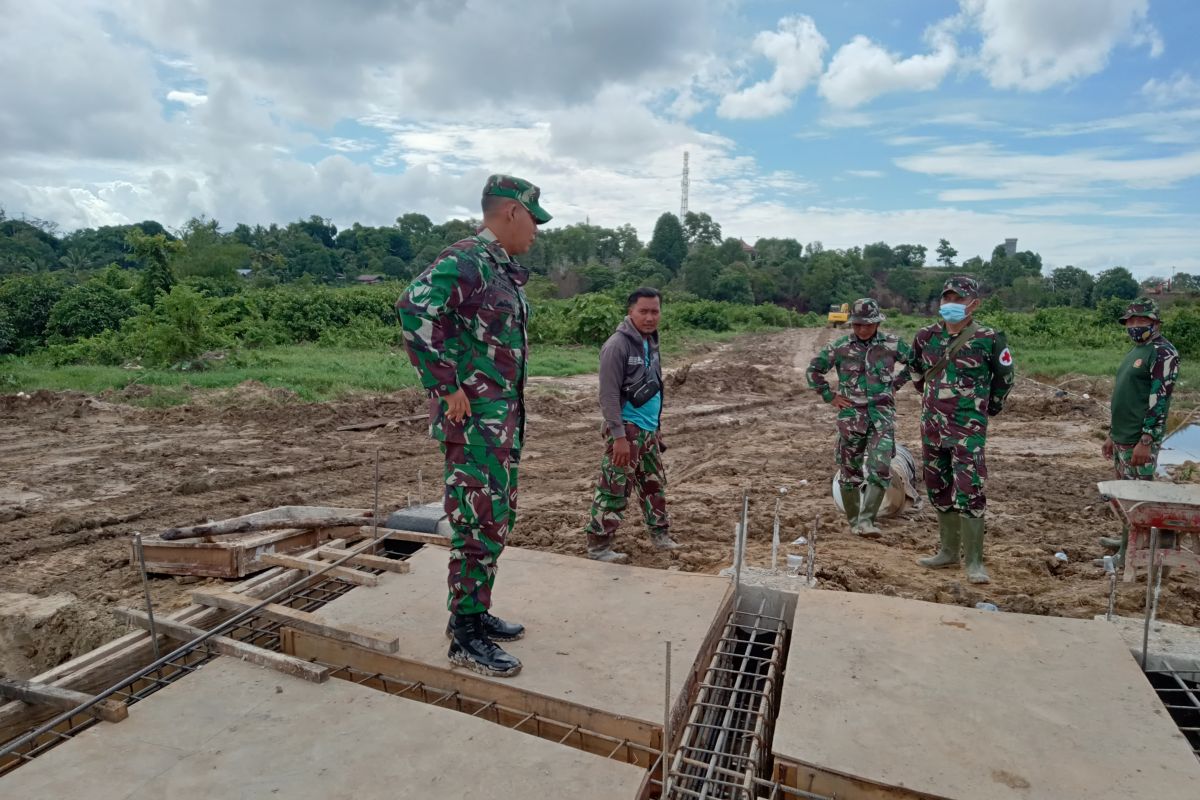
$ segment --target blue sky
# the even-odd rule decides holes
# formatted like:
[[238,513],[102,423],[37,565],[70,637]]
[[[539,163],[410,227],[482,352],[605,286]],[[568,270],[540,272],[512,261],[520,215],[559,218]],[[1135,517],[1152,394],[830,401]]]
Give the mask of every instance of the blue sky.
[[817,3],[776,0],[536,0],[507,4],[470,0],[348,0],[342,3],[191,0],[64,0],[34,4],[0,0],[6,20],[0,45],[0,208],[54,220],[66,229],[155,218],[172,227],[203,213],[223,224],[283,222],[316,213],[344,224],[389,224],[398,214],[418,210],[437,220],[475,214],[479,188],[489,172],[512,172],[538,182],[556,223],[633,224],[646,237],[659,213],[678,210],[681,154],[691,152],[691,209],[707,211],[735,237],[788,236],[841,248],[880,240],[935,245],[944,236],[966,257],[984,254],[1007,236],[1042,254],[1048,268],[1072,264],[1096,271],[1119,263],[1140,276],[1200,270],[1200,218],[1195,211],[1200,160],[1200,57],[1188,37],[1200,29],[1198,4],[1177,0],[886,0]]

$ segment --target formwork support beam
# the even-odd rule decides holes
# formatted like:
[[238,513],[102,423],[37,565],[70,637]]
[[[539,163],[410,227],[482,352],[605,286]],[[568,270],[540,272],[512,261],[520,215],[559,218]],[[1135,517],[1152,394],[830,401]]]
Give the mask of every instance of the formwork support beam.
[[[383,653],[396,653],[399,649],[399,638],[395,636],[390,637],[357,625],[347,624],[332,624],[313,614],[273,603],[265,606],[257,612],[259,616],[294,628]],[[254,607],[256,603],[246,600],[243,596],[220,590],[194,591],[191,599],[197,604],[232,611],[242,611]]]
[[[267,650],[224,636],[211,636],[205,643],[218,654],[237,658],[315,683],[320,683],[328,680],[330,669],[298,658]],[[168,619],[155,619],[155,625],[160,633],[186,643],[206,633],[203,629]],[[149,618],[143,611],[125,608],[115,608],[114,612],[118,618],[145,629],[149,628]]]
[[[0,679],[0,696],[7,699],[21,701],[31,705],[42,705],[62,711],[72,709],[93,699],[90,695],[72,690],[23,680]],[[91,709],[97,718],[110,722],[118,722],[128,718],[128,709],[124,703],[114,700],[106,700],[96,704]]]

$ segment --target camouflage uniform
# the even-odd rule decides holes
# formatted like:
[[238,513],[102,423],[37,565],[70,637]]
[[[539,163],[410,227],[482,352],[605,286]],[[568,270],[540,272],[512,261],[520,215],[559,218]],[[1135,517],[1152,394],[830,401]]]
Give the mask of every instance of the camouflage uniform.
[[606,449],[601,466],[601,474],[595,490],[586,532],[589,549],[602,549],[610,545],[619,526],[630,495],[635,487],[640,499],[643,518],[653,538],[667,536],[670,526],[666,496],[666,476],[662,458],[660,432],[644,430],[632,424],[627,424],[625,436],[630,445],[631,461],[628,467],[614,467],[612,461],[614,439],[606,436]]
[[[488,611],[498,558],[516,519],[517,474],[525,422],[524,390],[527,366],[527,322],[530,309],[521,286],[527,282],[529,272],[507,254],[487,228],[446,248],[408,287],[396,304],[408,353],[430,398],[430,432],[445,454],[445,508],[452,530],[448,583],[450,612],[467,615]],[[539,190],[529,182],[507,176],[491,176],[483,193],[521,201],[539,223],[550,219],[538,204]],[[470,415],[458,422],[447,419],[443,398],[462,388],[470,401]]]
[[[1113,462],[1116,478],[1127,480],[1153,480],[1171,403],[1171,398],[1179,367],[1179,355],[1175,347],[1158,332],[1151,332],[1145,341],[1135,344],[1119,367],[1111,404],[1112,419]],[[1144,316],[1156,322],[1161,321],[1157,305],[1153,300],[1142,297],[1132,302],[1121,319],[1122,323],[1135,316]],[[1151,462],[1138,466],[1132,464],[1133,449],[1144,438],[1148,439],[1151,452]]]
[[[826,345],[811,361],[806,374],[809,387],[819,392],[827,404],[833,402],[835,395],[824,375],[831,369],[836,369],[839,383],[838,393],[850,399],[854,405],[837,413],[838,438],[836,451],[842,485],[853,488],[863,483],[865,463],[867,482],[886,488],[891,482],[891,461],[895,452],[894,428],[895,422],[894,393],[911,379],[908,365],[911,355],[908,345],[893,335],[877,331],[870,340],[864,341],[854,334],[842,337]],[[882,321],[876,302],[865,297],[855,302],[851,320]],[[900,372],[893,375],[896,365],[902,365]]]
[[[926,375],[940,360],[955,337],[942,321],[917,331],[912,349],[914,371],[920,374],[913,382],[924,392],[921,423],[925,481],[931,504],[941,512],[953,511],[971,517],[983,517],[986,505],[984,482],[987,475],[984,451],[989,417],[998,414],[1014,383],[1013,359],[1003,333],[974,323],[974,331],[941,372],[926,382]],[[945,291],[953,291],[966,298],[976,298],[979,292],[971,278],[959,277],[947,281]]]
[[[1156,330],[1145,330],[1142,339],[1136,341],[1118,369],[1111,400],[1110,437],[1115,478],[1119,480],[1154,480],[1179,365],[1179,355],[1175,347]],[[1149,298],[1142,297],[1132,301],[1120,320],[1124,325],[1130,317],[1145,317],[1156,323],[1161,322],[1157,304]],[[1126,523],[1119,539],[1101,538],[1101,545],[1119,548],[1118,560],[1123,562],[1128,540],[1128,527]],[[1132,461],[1135,449],[1140,442],[1146,442],[1150,450],[1150,462],[1135,466]]]

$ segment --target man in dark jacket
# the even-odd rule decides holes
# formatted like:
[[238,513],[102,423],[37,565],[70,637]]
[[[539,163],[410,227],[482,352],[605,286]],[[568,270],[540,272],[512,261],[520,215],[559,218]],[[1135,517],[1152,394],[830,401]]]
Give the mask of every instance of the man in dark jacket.
[[662,376],[657,332],[661,311],[661,295],[656,289],[643,287],[634,291],[628,298],[627,315],[600,351],[599,402],[604,421],[602,434],[608,442],[586,532],[589,558],[606,562],[624,562],[628,555],[612,550],[612,542],[631,492],[635,487],[641,500],[643,515],[655,548],[672,551],[680,546],[670,538],[665,492],[666,484],[660,429],[662,398]]

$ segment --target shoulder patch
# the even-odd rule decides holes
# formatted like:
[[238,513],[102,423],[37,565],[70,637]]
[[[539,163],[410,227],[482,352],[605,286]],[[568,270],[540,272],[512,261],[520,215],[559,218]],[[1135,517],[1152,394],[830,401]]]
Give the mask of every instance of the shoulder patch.
[[1000,354],[999,359],[999,363],[1004,366],[1011,366],[1013,363],[1013,358],[1009,348],[1006,346]]

